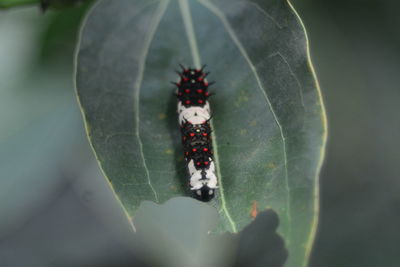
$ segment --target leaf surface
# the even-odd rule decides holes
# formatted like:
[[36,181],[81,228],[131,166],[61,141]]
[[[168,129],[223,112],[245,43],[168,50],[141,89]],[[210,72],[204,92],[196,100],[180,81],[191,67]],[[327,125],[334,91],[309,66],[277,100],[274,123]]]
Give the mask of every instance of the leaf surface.
[[305,266],[315,232],[318,200],[318,175],[323,157],[326,137],[326,121],[321,96],[309,58],[307,37],[301,22],[289,2],[276,0],[104,0],[94,6],[83,26],[77,56],[76,86],[89,138],[101,167],[128,214],[132,216],[142,200],[150,200],[161,203],[173,197],[187,194],[187,181],[176,109],[177,100],[173,95],[175,88],[168,82],[177,78],[173,71],[179,63],[198,67],[206,62],[211,73],[209,80],[218,82],[209,89],[217,94],[210,99],[213,116],[213,144],[220,187],[218,196],[212,204],[218,209],[221,221],[215,232],[238,232],[251,221],[255,211],[273,207],[280,216],[280,231],[289,250],[289,266]]

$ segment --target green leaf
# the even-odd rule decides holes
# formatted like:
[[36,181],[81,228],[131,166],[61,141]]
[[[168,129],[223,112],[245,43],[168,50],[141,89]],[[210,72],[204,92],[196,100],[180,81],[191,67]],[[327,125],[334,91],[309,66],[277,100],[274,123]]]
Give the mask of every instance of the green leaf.
[[251,213],[253,209],[263,210],[269,207],[277,210],[281,222],[279,230],[285,240],[289,250],[289,266],[305,266],[315,233],[318,211],[318,176],[324,152],[326,137],[326,122],[321,96],[309,58],[308,43],[303,25],[289,2],[277,0],[109,0],[99,2],[90,12],[82,29],[77,56],[76,86],[89,138],[101,167],[128,214],[132,216],[142,200],[150,200],[161,203],[173,197],[187,194],[186,179],[176,108],[177,101],[172,94],[175,89],[168,82],[177,78],[173,71],[181,63],[198,67],[205,62],[212,73],[208,79],[218,81],[212,89],[215,93],[210,102],[213,113],[213,143],[218,176],[220,184],[219,195],[213,203],[222,219],[215,232],[239,231],[252,220]]
[[7,8],[9,8],[19,6],[35,4],[39,4],[40,0],[0,0],[0,9]]
[[0,0],[0,9],[10,8],[17,7],[33,5],[35,4],[40,6],[43,11],[46,11],[48,8],[59,9],[70,7],[85,1],[86,0]]

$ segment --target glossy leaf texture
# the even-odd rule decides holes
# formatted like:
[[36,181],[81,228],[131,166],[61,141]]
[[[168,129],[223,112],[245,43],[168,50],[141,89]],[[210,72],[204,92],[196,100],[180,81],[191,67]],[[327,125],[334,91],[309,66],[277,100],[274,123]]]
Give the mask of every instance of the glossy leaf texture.
[[280,229],[289,251],[289,266],[305,266],[315,233],[318,211],[318,176],[324,152],[326,137],[326,125],[324,109],[318,85],[310,62],[307,39],[303,25],[289,2],[278,0],[104,0],[96,4],[88,15],[82,29],[77,55],[76,86],[89,138],[101,167],[126,211],[131,217],[143,199],[161,203],[175,196],[187,195],[187,180],[176,109],[177,100],[173,95],[175,89],[169,82],[178,79],[174,71],[180,64],[198,67],[206,63],[211,74],[209,80],[218,82],[209,89],[216,93],[210,101],[212,111],[213,143],[220,187],[219,194],[211,204],[217,208],[222,221],[214,232],[239,231],[251,222],[254,211],[272,208],[280,215]]

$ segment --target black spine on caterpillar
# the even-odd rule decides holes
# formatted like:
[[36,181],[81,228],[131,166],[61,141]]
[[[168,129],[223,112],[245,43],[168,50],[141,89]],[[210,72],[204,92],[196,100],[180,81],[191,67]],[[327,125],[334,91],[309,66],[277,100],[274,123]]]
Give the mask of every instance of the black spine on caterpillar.
[[209,201],[214,197],[218,182],[215,173],[215,165],[213,155],[211,136],[212,129],[210,125],[211,113],[210,106],[208,100],[210,94],[207,88],[213,83],[208,83],[206,79],[208,72],[203,72],[204,68],[199,69],[185,68],[181,65],[182,71],[177,73],[180,77],[179,82],[174,83],[177,87],[179,123],[181,128],[183,150],[189,176],[189,187],[195,198],[204,201]]

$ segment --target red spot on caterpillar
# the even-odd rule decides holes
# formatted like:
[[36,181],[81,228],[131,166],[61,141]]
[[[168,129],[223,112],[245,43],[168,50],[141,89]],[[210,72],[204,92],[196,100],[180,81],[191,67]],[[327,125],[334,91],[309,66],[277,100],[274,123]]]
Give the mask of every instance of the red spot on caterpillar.
[[185,103],[185,104],[189,105],[187,104],[190,104],[191,101],[190,100],[186,100]]
[[190,89],[185,89],[185,93],[189,93],[190,91]]
[[204,78],[200,77],[199,76],[198,81],[202,81],[203,79]]
[[210,163],[207,161],[205,161],[204,164],[207,165]]
[[198,103],[202,104],[203,102],[204,101],[200,99],[199,98]]
[[203,151],[206,152],[208,151],[208,148],[203,148]]
[[208,86],[209,85],[207,81],[206,83],[205,80],[203,84],[206,86]]
[[205,136],[209,135],[206,133],[201,134],[204,136]]
[[250,215],[253,219],[256,218],[256,217],[258,213],[258,205],[257,201],[254,200],[252,204]]
[[182,81],[188,81],[190,79],[186,77],[181,78],[184,80]]
[[193,148],[192,151],[195,152],[198,150],[195,148]]
[[197,93],[201,94],[203,91],[202,89],[197,89]]
[[190,133],[191,138],[192,137],[195,136],[195,133]]
[[209,96],[209,92],[205,92],[205,96]]
[[197,166],[201,166],[199,165],[202,163],[198,162],[196,164]]

